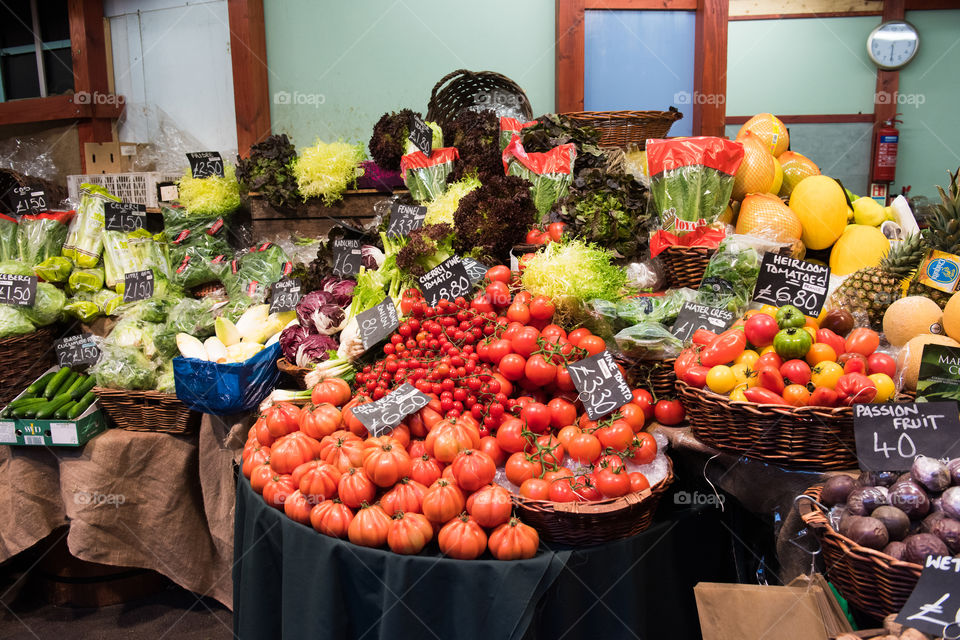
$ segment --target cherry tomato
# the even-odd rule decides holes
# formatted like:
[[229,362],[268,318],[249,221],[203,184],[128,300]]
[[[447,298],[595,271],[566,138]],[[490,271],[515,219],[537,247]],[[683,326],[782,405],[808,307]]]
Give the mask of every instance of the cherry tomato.
[[486,274],[486,278],[491,281],[498,281],[505,284],[509,284],[512,274],[508,266],[502,265],[497,265],[487,270]]
[[669,426],[675,425],[679,423],[684,419],[685,411],[680,401],[675,399],[669,400],[665,399],[657,402],[654,407],[655,419],[661,424]]

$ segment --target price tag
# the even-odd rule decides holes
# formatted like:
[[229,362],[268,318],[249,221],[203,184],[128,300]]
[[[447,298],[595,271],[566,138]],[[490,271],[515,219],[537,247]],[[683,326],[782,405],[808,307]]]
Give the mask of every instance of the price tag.
[[725,309],[711,307],[686,301],[679,313],[671,331],[675,337],[684,342],[690,340],[692,335],[699,329],[706,329],[718,334],[729,328],[735,319],[734,313]]
[[301,298],[301,284],[298,278],[284,278],[272,285],[270,305],[269,313],[290,311],[295,309]]
[[384,301],[372,308],[357,314],[357,320],[362,341],[364,351],[368,350],[376,344],[390,336],[399,325],[399,320],[393,300],[388,296]]
[[916,586],[895,620],[906,627],[911,627],[931,637],[950,639],[960,639],[960,559],[949,556],[928,556],[925,561],[923,570]]
[[462,262],[472,286],[480,282],[486,277],[487,267],[475,259],[468,257],[463,257]]
[[421,392],[408,383],[405,383],[379,400],[353,407],[351,411],[375,438],[391,432],[405,417],[418,411],[429,404],[430,397]]
[[68,336],[55,342],[55,348],[59,366],[77,367],[96,363],[100,356],[100,350],[93,340],[90,334]]
[[945,401],[960,402],[960,348],[955,348],[944,345],[928,344],[923,347],[918,374],[917,393],[917,398],[930,402],[937,401]]
[[126,303],[149,299],[153,296],[154,290],[154,276],[152,270],[149,269],[140,271],[124,273],[124,287],[123,302]]
[[107,201],[104,205],[104,229],[108,230],[130,232],[142,229],[146,226],[146,208],[143,204]]
[[755,302],[777,306],[791,304],[797,307],[807,315],[818,316],[827,296],[830,272],[828,267],[769,252],[764,254],[753,298]]
[[453,256],[436,267],[423,276],[419,278],[420,288],[429,306],[435,306],[442,298],[452,301],[459,297],[467,295],[471,290],[471,283],[461,259],[457,256]]
[[394,202],[391,206],[391,214],[387,234],[393,236],[408,236],[411,232],[421,228],[423,226],[427,210],[426,206],[405,204]]
[[571,378],[588,415],[591,420],[599,420],[634,399],[629,385],[617,366],[611,354],[607,350],[567,366]]
[[335,238],[333,241],[334,264],[333,269],[334,274],[341,277],[355,278],[359,272],[362,265],[362,260],[361,241],[357,239]]
[[408,138],[419,150],[429,157],[432,152],[433,131],[422,119],[415,114],[413,114],[410,121]]
[[858,460],[860,469],[874,471],[905,471],[910,469],[916,455],[924,455],[935,458],[955,457],[960,450],[958,443],[960,436],[960,421],[956,402],[921,402],[908,403],[854,404],[854,428]]
[[35,300],[38,278],[35,276],[30,276],[6,274],[0,274],[0,304],[4,304],[29,307],[33,305]]
[[45,198],[45,192],[41,190],[33,191],[29,186],[17,186],[12,189],[11,200],[11,209],[16,216],[42,213],[48,211],[48,209]]
[[222,157],[219,152],[213,151],[204,151],[202,152],[191,152],[186,154],[190,165],[192,178],[204,178],[212,176],[225,177]]

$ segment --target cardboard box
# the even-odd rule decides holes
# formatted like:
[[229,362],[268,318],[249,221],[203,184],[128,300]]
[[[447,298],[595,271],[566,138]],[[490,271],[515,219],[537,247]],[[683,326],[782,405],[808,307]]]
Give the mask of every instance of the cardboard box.
[[[58,446],[79,447],[108,428],[97,399],[75,420],[60,419],[0,418],[0,445],[43,446]],[[50,371],[56,371],[59,367],[55,366],[44,372],[38,379]],[[17,397],[23,396],[23,391]]]
[[125,142],[114,141],[105,143],[85,143],[84,148],[86,174],[125,173],[132,171],[134,158],[147,146],[143,143]]

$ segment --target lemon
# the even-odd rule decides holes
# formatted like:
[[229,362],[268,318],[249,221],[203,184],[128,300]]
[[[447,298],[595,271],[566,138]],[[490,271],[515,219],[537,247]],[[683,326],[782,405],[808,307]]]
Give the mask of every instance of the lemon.
[[878,226],[887,219],[883,206],[871,197],[864,196],[856,200],[852,203],[855,223],[859,225]]

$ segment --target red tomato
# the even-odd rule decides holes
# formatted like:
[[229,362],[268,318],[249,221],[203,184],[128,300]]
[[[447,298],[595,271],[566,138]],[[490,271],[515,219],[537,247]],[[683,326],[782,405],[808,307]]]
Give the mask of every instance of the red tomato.
[[510,381],[520,381],[524,376],[524,371],[526,364],[526,360],[518,354],[511,353],[503,357],[500,361],[498,368],[501,374]]
[[771,351],[760,356],[754,366],[754,369],[758,369],[765,366],[771,366],[778,370],[782,366],[783,362],[779,355],[772,351]]
[[525,325],[529,322],[531,318],[529,308],[527,305],[515,299],[514,301],[507,310],[506,317],[511,321],[519,322]]
[[595,355],[600,353],[606,349],[606,345],[603,339],[594,335],[589,335],[582,338],[577,346],[586,350],[589,356]]
[[617,419],[610,424],[597,429],[594,435],[599,439],[604,448],[609,448],[615,451],[623,451],[628,448],[634,437],[634,432],[632,428],[625,420]]
[[843,367],[844,373],[858,373],[866,375],[868,367],[868,361],[866,357],[859,353],[851,351],[843,354],[837,359],[837,363]]
[[532,500],[549,500],[549,493],[550,483],[543,479],[535,478],[529,478],[520,485],[519,491],[520,495]]
[[493,304],[500,307],[507,306],[511,301],[511,297],[509,288],[506,282],[499,280],[494,280],[485,288],[485,293]]
[[818,387],[812,393],[808,401],[809,406],[833,407],[837,406],[839,399],[837,392],[827,387]]
[[630,447],[630,455],[629,459],[633,462],[640,465],[648,464],[654,460],[658,451],[658,446],[656,440],[653,435],[647,432],[639,432],[635,437]]
[[575,386],[568,370],[565,365],[559,365],[557,370],[556,379],[556,386],[561,391],[575,391]]
[[548,235],[552,241],[557,242],[561,241],[566,227],[565,223],[561,222],[555,222],[548,225],[547,230]]
[[471,308],[481,313],[491,312],[494,310],[490,298],[485,293],[476,297],[470,304]]
[[597,488],[604,497],[611,498],[622,496],[631,491],[631,485],[628,472],[624,468],[614,469],[608,466],[593,472],[593,477]]
[[684,419],[685,413],[684,407],[679,400],[675,399],[669,400],[665,399],[657,402],[654,407],[654,412],[657,422],[667,426],[671,426],[679,423]]
[[489,347],[487,349],[487,357],[489,361],[495,365],[499,364],[503,357],[513,352],[512,345],[512,341],[501,338],[490,343]]
[[531,318],[535,320],[548,320],[552,318],[555,311],[555,307],[551,300],[545,296],[535,296],[529,306]]
[[800,385],[805,385],[810,381],[811,375],[811,369],[808,363],[802,360],[796,359],[785,362],[779,369],[780,375],[790,381],[790,383]]
[[549,340],[555,337],[560,338],[567,339],[567,333],[563,328],[555,324],[548,324],[540,333],[542,337]]
[[632,491],[637,492],[649,489],[650,486],[646,476],[639,472],[631,472],[629,475]]
[[572,424],[560,429],[557,435],[557,439],[562,443],[567,450],[569,450],[569,445],[572,438],[583,432],[579,426]]
[[506,459],[506,454],[500,445],[496,437],[492,436],[481,437],[479,450],[485,453],[492,458],[498,467],[503,465]]
[[536,461],[533,457],[521,452],[513,454],[509,457],[505,466],[505,473],[508,480],[514,484],[519,486],[527,479],[539,476],[542,471],[542,467],[539,461]]
[[776,334],[779,330],[778,323],[774,317],[764,313],[756,313],[744,322],[744,333],[747,340],[755,347],[762,348],[771,345]]
[[896,372],[896,361],[889,355],[875,352],[868,357],[868,368],[870,374],[881,373],[885,374],[894,379]]
[[487,270],[486,274],[486,278],[491,281],[497,281],[509,284],[512,274],[508,266],[502,265],[497,265]]
[[816,333],[816,342],[827,344],[833,348],[836,355],[839,356],[846,351],[846,343],[845,339],[829,329],[819,329]]
[[539,245],[544,243],[544,233],[538,229],[532,228],[527,232],[525,240],[527,244],[535,244]]
[[540,347],[537,343],[540,333],[536,328],[527,326],[517,331],[513,336],[510,341],[513,351],[526,358]]
[[547,386],[555,381],[558,366],[545,359],[543,355],[539,354],[535,354],[530,357],[525,366],[525,378],[540,388]]
[[866,328],[861,327],[855,329],[847,336],[845,344],[847,351],[852,351],[860,354],[864,356],[868,356],[875,352],[879,344],[879,336],[876,331]]
[[577,418],[577,413],[576,406],[569,401],[558,397],[551,400],[547,405],[550,411],[551,419],[551,426],[555,429],[561,429],[566,426],[574,424]]
[[548,493],[549,499],[554,502],[580,502],[580,498],[574,489],[574,482],[573,478],[562,478],[551,483]]
[[706,377],[709,371],[708,367],[700,365],[693,365],[686,370],[682,377],[683,381],[692,386],[699,388],[703,388],[706,383]]
[[583,328],[579,328],[569,332],[567,337],[568,341],[575,346],[579,346],[580,340],[584,337],[592,335],[589,329]]
[[785,386],[783,377],[779,370],[772,367],[763,367],[757,370],[758,380],[758,386],[772,391],[777,394],[781,394]]
[[536,444],[531,444],[526,447],[525,452],[533,456],[538,460],[548,465],[558,465],[562,463],[565,455],[564,445],[558,439],[551,435],[544,435],[537,438]]
[[654,403],[652,394],[648,391],[644,389],[634,389],[632,402],[642,408],[647,422],[653,419],[654,415],[654,411],[653,407]]
[[687,370],[693,366],[699,365],[699,348],[695,347],[689,347],[681,352],[676,359],[674,363],[674,372],[677,377],[682,380]]
[[631,402],[625,405],[618,410],[623,417],[623,420],[629,424],[634,432],[641,431],[646,421],[644,410],[639,406]]
[[549,429],[551,422],[551,411],[546,405],[536,402],[525,405],[521,412],[521,419],[526,422],[529,429],[535,433],[544,433]]
[[695,344],[702,346],[706,346],[712,343],[717,338],[717,334],[706,329],[701,328],[694,332],[690,340]]
[[600,441],[595,435],[587,433],[580,433],[571,438],[567,447],[567,452],[570,457],[582,464],[592,464],[600,455],[602,451],[602,446]]
[[721,334],[708,346],[701,351],[700,356],[701,364],[707,368],[731,362],[745,350],[747,338],[742,330],[732,329]]
[[769,389],[759,387],[749,388],[744,391],[744,395],[748,401],[760,404],[769,404],[788,405],[782,396]]

